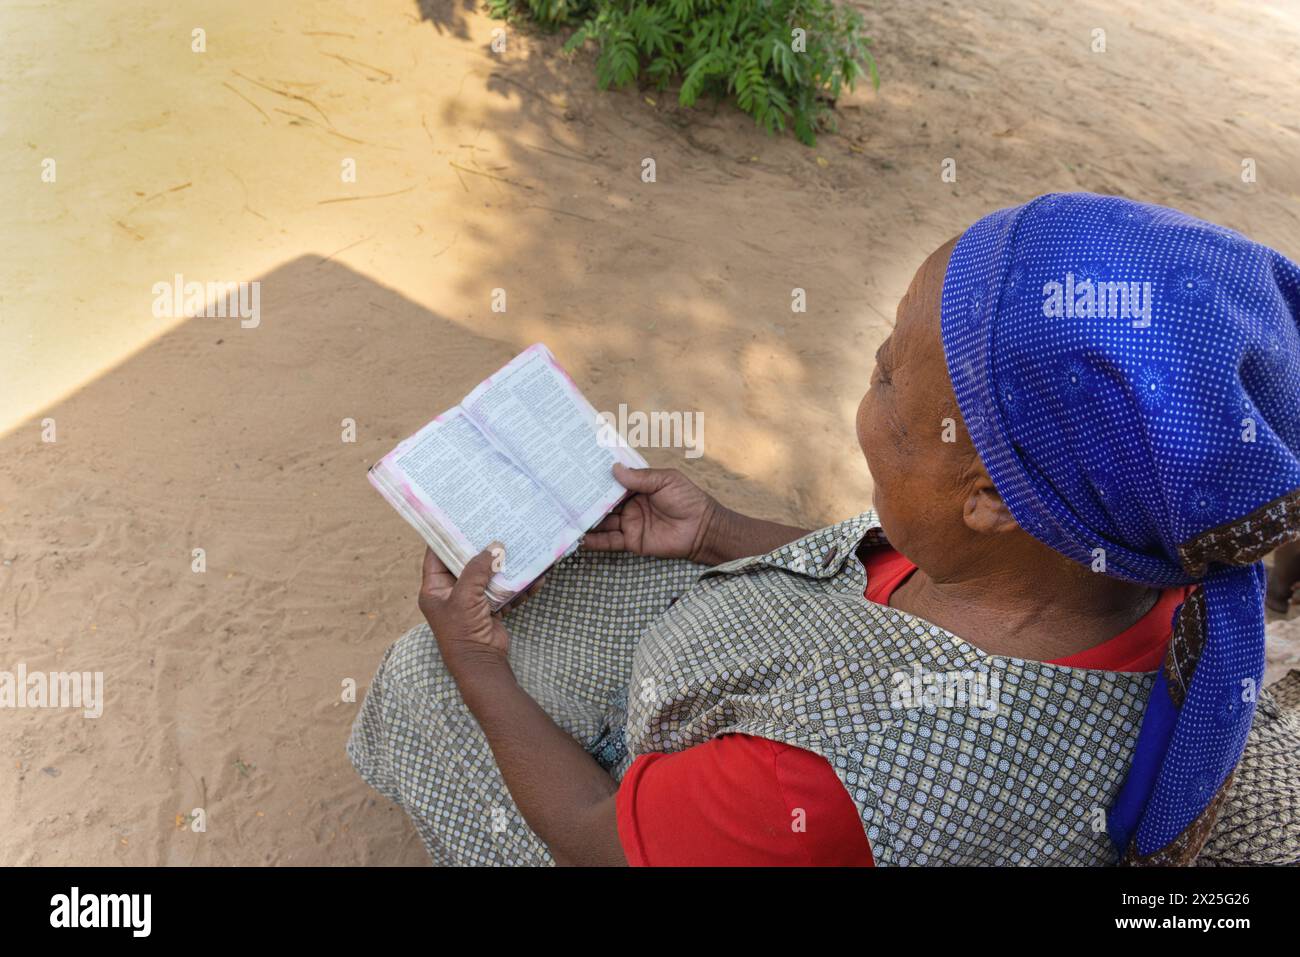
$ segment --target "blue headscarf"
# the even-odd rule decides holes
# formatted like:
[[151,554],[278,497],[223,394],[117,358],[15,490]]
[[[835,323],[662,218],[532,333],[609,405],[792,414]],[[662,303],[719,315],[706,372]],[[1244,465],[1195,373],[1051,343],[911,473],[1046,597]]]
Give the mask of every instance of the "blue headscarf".
[[1278,253],[1233,232],[1167,208],[1080,192],[1049,195],[989,215],[962,234],[951,255],[942,292],[942,336],[950,378],[970,436],[999,493],[1022,528],[1049,547],[1102,573],[1155,587],[1201,585],[1175,614],[1171,648],[1150,695],[1128,776],[1108,817],[1111,836],[1128,863],[1188,863],[1201,848],[1245,746],[1264,669],[1263,554],[1300,534],[1300,268]]

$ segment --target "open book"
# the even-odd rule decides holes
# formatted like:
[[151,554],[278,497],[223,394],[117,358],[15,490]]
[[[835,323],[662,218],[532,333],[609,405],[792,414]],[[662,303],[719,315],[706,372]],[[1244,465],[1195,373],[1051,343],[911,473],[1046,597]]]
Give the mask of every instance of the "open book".
[[452,574],[459,575],[466,563],[496,539],[505,544],[505,566],[491,578],[487,591],[491,606],[497,609],[526,588],[552,564],[576,549],[583,534],[617,505],[627,492],[611,475],[616,460],[632,467],[646,467],[645,459],[619,439],[617,431],[604,423],[544,344],[534,344],[470,392],[458,406],[440,415],[370,468],[369,481],[421,535]]

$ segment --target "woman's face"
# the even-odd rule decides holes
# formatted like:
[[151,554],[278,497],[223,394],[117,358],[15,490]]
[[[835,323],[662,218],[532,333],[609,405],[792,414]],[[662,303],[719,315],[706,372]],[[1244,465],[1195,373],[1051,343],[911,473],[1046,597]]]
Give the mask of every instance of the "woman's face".
[[918,270],[897,310],[895,329],[879,348],[870,386],[856,414],[858,438],[874,482],[874,506],[887,539],[896,548],[921,567],[943,567],[945,549],[959,529],[965,492],[963,480],[974,452],[961,421],[947,372],[940,336],[939,312],[943,280],[955,238],[931,254]]

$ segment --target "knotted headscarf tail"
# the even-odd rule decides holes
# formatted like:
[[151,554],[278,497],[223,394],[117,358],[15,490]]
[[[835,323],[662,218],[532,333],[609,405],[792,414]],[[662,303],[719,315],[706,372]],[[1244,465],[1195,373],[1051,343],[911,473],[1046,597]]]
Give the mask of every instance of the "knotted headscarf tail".
[[1173,640],[1148,702],[1128,777],[1107,817],[1111,837],[1128,863],[1191,863],[1204,843],[1243,752],[1264,670],[1263,556],[1300,533],[1300,268],[1278,253],[1229,230],[1167,208],[1087,193],[1049,195],[984,217],[962,235],[952,252],[942,292],[941,326],[947,366],[964,422],[986,469],[1020,527],[1045,544],[1101,573],[1160,588],[1197,583],[1201,585],[1174,615]]

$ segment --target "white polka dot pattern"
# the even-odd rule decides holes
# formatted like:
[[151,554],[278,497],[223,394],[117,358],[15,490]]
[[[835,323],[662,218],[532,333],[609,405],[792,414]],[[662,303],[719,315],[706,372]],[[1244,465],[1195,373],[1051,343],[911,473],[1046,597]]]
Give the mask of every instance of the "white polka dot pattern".
[[[1096,671],[990,656],[940,627],[892,608],[864,601],[865,573],[854,553],[861,542],[884,542],[872,511],[757,557],[738,560],[709,571],[644,634],[634,656],[626,735],[631,752],[678,751],[725,733],[747,733],[814,751],[829,760],[857,806],[878,865],[1094,865],[1115,863],[1119,856],[1099,822],[1120,788],[1135,742],[1152,675]],[[893,697],[899,679],[918,674],[987,676],[996,690],[996,707],[978,708],[959,701],[907,702]]]

